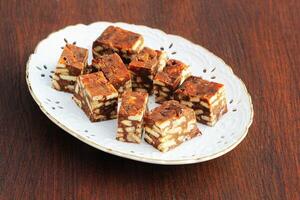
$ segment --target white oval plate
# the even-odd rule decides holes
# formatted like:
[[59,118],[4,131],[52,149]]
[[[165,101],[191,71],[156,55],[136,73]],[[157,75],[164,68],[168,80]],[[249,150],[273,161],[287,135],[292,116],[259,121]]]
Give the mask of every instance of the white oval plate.
[[[246,135],[253,118],[253,109],[250,97],[243,82],[233,73],[231,68],[222,60],[204,48],[189,41],[179,36],[167,34],[160,30],[151,28],[144,26],[121,23],[98,22],[88,25],[79,24],[67,27],[51,34],[37,45],[35,51],[29,58],[26,68],[26,78],[30,93],[41,109],[47,116],[52,121],[67,132],[82,141],[100,150],[119,156],[139,161],[160,164],[172,165],[177,164],[185,164],[206,161],[220,156],[228,152],[238,145]],[[203,135],[195,138],[166,153],[162,153],[143,141],[141,144],[135,144],[125,143],[115,140],[116,126],[116,120],[105,121],[103,122],[91,123],[82,111],[73,101],[70,94],[54,90],[51,86],[51,75],[62,51],[61,47],[65,45],[64,38],[70,43],[76,41],[76,45],[89,49],[89,63],[91,60],[91,49],[92,43],[102,32],[108,25],[113,25],[142,34],[145,40],[145,45],[155,49],[165,48],[170,58],[176,58],[190,65],[192,73],[206,79],[222,83],[225,85],[229,110],[214,127],[210,127],[199,124],[198,125]],[[152,96],[149,103],[150,109],[156,106]]]

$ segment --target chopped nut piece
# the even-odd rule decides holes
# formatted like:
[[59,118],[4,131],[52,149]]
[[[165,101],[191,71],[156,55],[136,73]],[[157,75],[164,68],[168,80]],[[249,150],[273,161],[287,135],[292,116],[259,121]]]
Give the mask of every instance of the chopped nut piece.
[[55,89],[60,90],[61,90],[60,86],[56,80],[52,80],[52,84]]
[[157,138],[160,136],[159,133],[158,133],[150,128],[146,127],[145,130],[146,130],[148,134],[152,135]]
[[127,120],[124,120],[120,122],[126,126],[132,126],[132,125],[131,121]]

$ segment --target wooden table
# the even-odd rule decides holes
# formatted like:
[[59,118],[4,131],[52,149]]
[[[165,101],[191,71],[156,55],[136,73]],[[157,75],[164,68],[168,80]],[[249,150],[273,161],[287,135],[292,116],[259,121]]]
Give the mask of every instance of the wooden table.
[[[300,68],[300,1],[271,1],[267,0],[245,1],[224,0],[200,1],[146,1],[113,0],[109,1],[33,1],[0,1],[0,61],[1,65],[0,82],[1,95],[0,100],[0,199],[168,199],[300,199],[299,137],[300,127],[300,86],[299,82]],[[122,21],[130,23],[141,24],[161,29],[169,33],[180,35],[207,48],[225,60],[245,83],[252,96],[255,114],[253,123],[246,138],[236,149],[222,157],[203,163],[181,166],[163,166],[147,164],[124,159],[104,153],[85,144],[66,133],[50,121],[40,110],[28,92],[25,80],[25,64],[38,42],[52,32],[71,24],[83,23],[87,24],[96,21]]]

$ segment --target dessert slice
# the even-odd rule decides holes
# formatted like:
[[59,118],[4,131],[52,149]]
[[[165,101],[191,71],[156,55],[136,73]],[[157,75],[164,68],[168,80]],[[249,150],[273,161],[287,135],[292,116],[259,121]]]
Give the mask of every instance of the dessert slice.
[[154,86],[155,102],[157,103],[161,103],[165,101],[173,99],[173,94],[180,84],[191,74],[188,66],[180,61],[174,59],[170,59],[166,64],[166,66],[162,71],[157,73],[154,79]]
[[132,55],[137,53],[141,50],[143,49],[144,41],[142,35],[129,31],[123,29],[118,27],[113,26],[109,26],[109,27],[105,29],[103,33],[94,41],[92,48],[94,58],[100,57],[101,55],[108,54],[117,53],[120,55],[124,62],[129,63]]
[[116,139],[122,141],[136,143],[140,143],[141,141],[142,134],[144,129],[143,126],[143,117],[146,111],[147,107],[148,98],[148,94],[144,92],[138,92],[126,91],[122,96],[122,100],[119,112],[118,113],[118,126]]
[[151,49],[147,47],[144,48],[144,49],[133,58],[128,67],[128,68],[131,72],[132,82],[132,87],[134,91],[144,91],[150,93],[148,94],[152,94],[153,82],[153,78],[156,74],[157,72],[162,70],[165,66],[166,62],[166,53],[162,51],[156,50]]
[[166,101],[158,107],[155,108],[151,111],[145,116],[145,133],[144,137],[147,142],[152,145],[160,151],[165,152],[171,149],[176,147],[182,143],[196,136],[201,134],[198,128],[197,129],[195,114],[193,110],[185,106],[174,100],[169,100],[171,101]]
[[127,90],[131,90],[131,78],[129,70],[126,67],[122,60],[118,54],[114,53],[109,55],[104,55],[92,60],[92,66],[96,69],[93,71],[97,71],[101,70],[110,83],[112,84],[119,93],[120,97],[122,93]]
[[88,49],[78,47],[74,45],[70,44],[66,44],[60,57],[55,70],[55,73],[53,74],[52,83],[53,88],[62,91],[73,93],[77,76],[79,76],[80,75],[87,64],[88,53]]
[[199,77],[191,76],[185,80],[183,84],[175,91],[174,98],[179,101],[183,104],[189,106],[187,107],[193,108],[196,114],[197,121],[206,125],[213,126],[218,120],[221,116],[227,112],[227,108],[224,85],[214,82],[210,82]]
[[111,83],[105,78],[102,72],[97,72],[90,74],[81,75],[77,78],[77,82],[76,84],[73,98],[79,107],[83,109],[83,110],[92,122],[104,120],[113,119],[117,117],[117,111],[118,93]]

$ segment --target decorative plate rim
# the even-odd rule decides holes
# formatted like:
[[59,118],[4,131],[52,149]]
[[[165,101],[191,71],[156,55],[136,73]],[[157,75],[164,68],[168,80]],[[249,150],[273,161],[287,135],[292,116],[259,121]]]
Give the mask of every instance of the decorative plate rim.
[[[132,24],[121,22],[98,21],[88,24],[84,24],[80,23],[73,25],[69,25],[63,28],[56,31],[51,32],[47,37],[39,41],[35,48],[34,52],[30,55],[26,64],[26,82],[30,93],[33,98],[38,105],[41,111],[54,123],[62,129],[71,135],[83,142],[95,148],[110,154],[129,159],[142,162],[155,164],[168,165],[177,165],[190,164],[202,162],[214,159],[223,155],[227,153],[232,150],[241,143],[241,142],[246,136],[251,125],[253,121],[253,117],[254,113],[252,101],[251,97],[246,87],[244,82],[234,73],[231,67],[224,62],[224,60],[217,56],[206,48],[178,35],[169,34],[159,29],[158,29],[143,25]],[[48,39],[51,35],[64,30],[71,27],[80,26],[89,26],[97,23],[114,23],[132,25],[138,26],[146,28],[150,28],[163,34],[170,35],[168,36],[176,37],[189,43],[197,46],[201,48],[213,56],[224,64],[230,72],[241,84],[242,88],[247,96],[249,101],[250,109],[250,118],[248,123],[245,128],[243,133],[239,139],[236,142],[229,146],[225,149],[219,152],[206,156],[184,159],[168,160],[148,158],[142,157],[143,156],[132,155],[105,147],[95,143],[95,142],[86,139],[80,135],[70,129],[50,115],[43,106],[41,102],[37,97],[31,87],[31,84],[29,78],[29,64],[33,55],[36,54],[38,48],[40,43]]]

